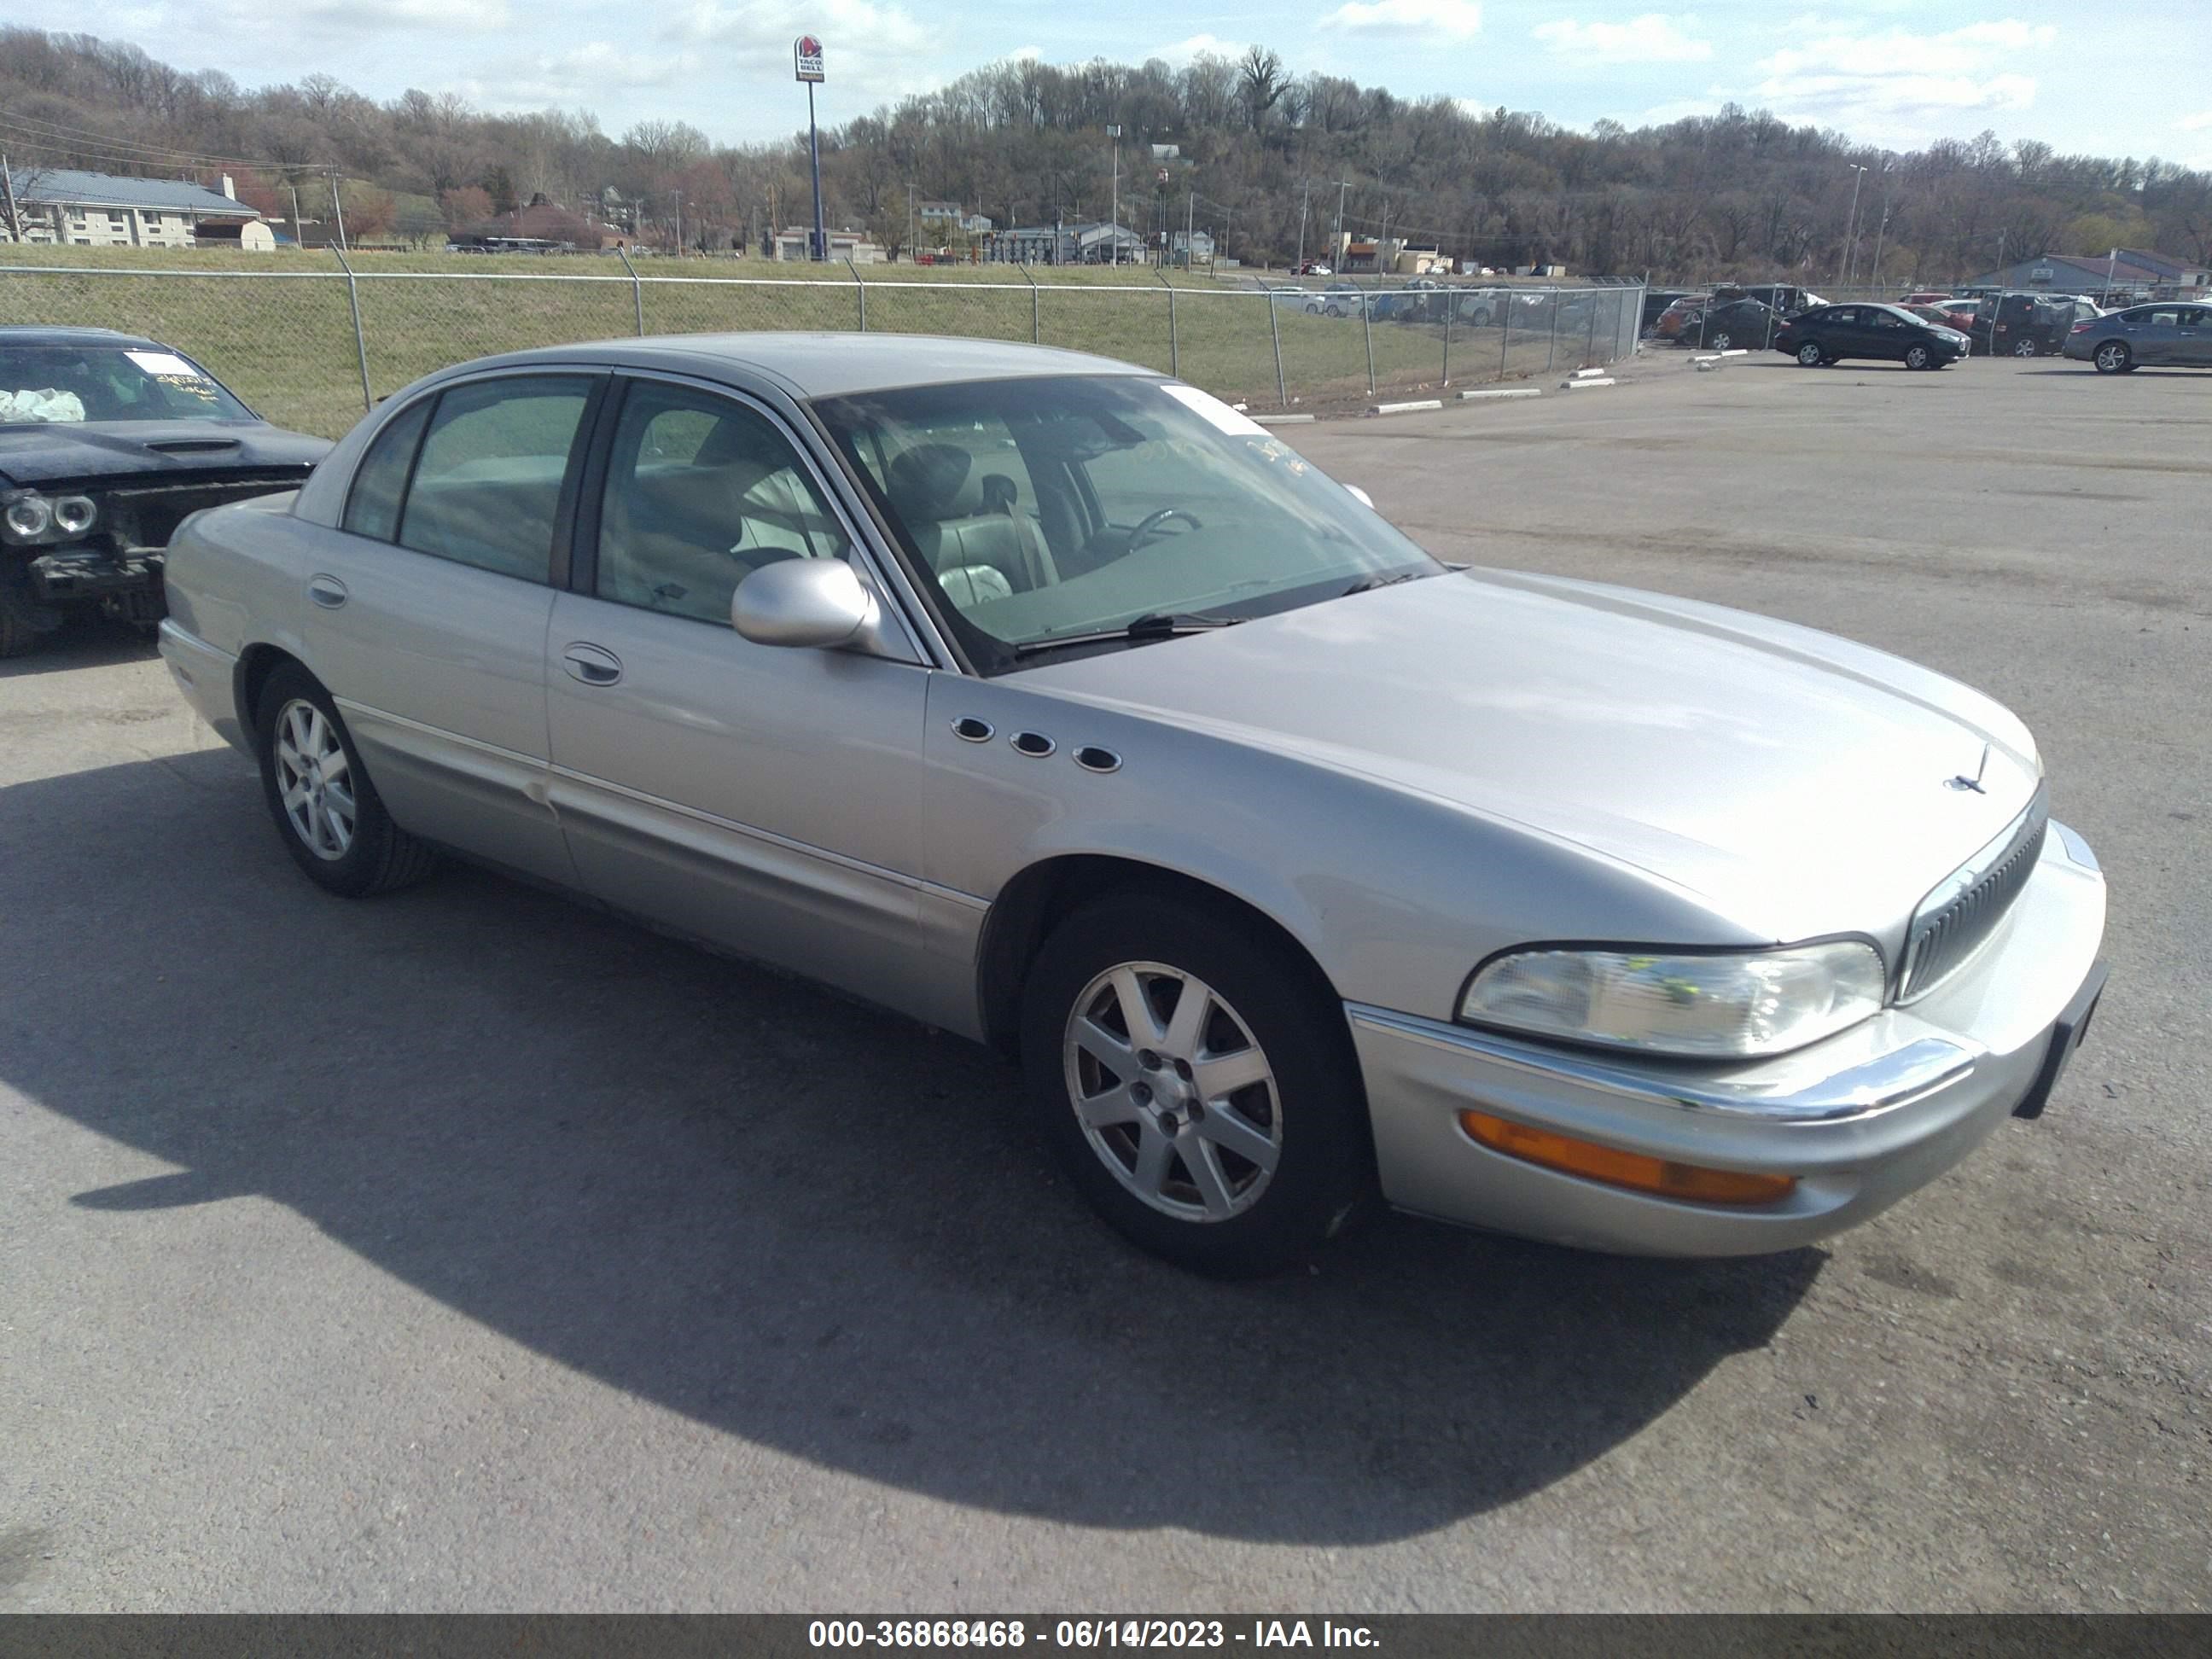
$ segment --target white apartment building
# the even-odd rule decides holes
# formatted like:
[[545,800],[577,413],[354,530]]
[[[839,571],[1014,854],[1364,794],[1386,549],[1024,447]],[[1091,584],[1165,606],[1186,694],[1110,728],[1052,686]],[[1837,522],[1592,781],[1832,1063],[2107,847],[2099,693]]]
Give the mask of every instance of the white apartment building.
[[[251,247],[274,244],[243,233],[260,222],[257,211],[230,196],[231,181],[226,175],[220,192],[190,181],[144,179],[66,169],[17,166],[8,173],[7,188],[23,222],[25,243],[98,246],[189,247],[195,245],[197,227],[204,222],[231,230],[222,240]],[[15,241],[7,213],[0,210],[0,242]]]

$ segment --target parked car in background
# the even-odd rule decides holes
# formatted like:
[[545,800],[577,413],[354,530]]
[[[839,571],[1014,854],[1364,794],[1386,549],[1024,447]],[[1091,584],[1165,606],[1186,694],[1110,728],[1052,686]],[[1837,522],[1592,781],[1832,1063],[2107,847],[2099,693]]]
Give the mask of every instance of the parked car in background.
[[2141,366],[2212,368],[2212,305],[2181,302],[2154,302],[2076,321],[2063,345],[2063,355],[2069,359],[2092,362],[2100,373],[2128,373]]
[[2055,295],[2033,291],[2011,291],[1984,297],[1978,303],[1972,335],[1975,348],[1987,354],[2027,357],[2059,354],[2076,322],[2094,319],[2100,312],[2092,301],[2073,295]]
[[1363,304],[1362,291],[1358,285],[1347,282],[1331,283],[1307,309],[1334,318],[1349,317],[1358,313]]
[[1644,296],[1638,334],[1648,337],[1653,333],[1662,313],[1677,302],[1697,297],[1697,291],[1665,289],[1646,289]]
[[1944,325],[1971,337],[1974,322],[1978,313],[1979,302],[1978,299],[1964,296],[1947,296],[1929,303],[1941,314]]
[[91,611],[151,628],[162,617],[165,550],[178,523],[198,508],[296,488],[331,446],[324,440],[277,428],[261,419],[197,362],[154,339],[88,327],[0,326],[0,658],[26,653],[73,611]]
[[1969,341],[1963,333],[1927,322],[1897,307],[1883,304],[1828,305],[1784,320],[1771,342],[1773,348],[1793,356],[1805,367],[1832,365],[1847,359],[1890,360],[1916,369],[1940,369],[1968,355]]
[[1726,285],[1715,288],[1712,296],[1716,302],[1747,298],[1758,301],[1785,316],[1828,303],[1820,296],[1803,288],[1790,284],[1757,284],[1753,285]]
[[[198,514],[177,537],[161,650],[190,705],[256,763],[275,836],[307,879],[349,899],[419,880],[447,846],[1018,1055],[1026,1109],[1080,1194],[1137,1244],[1209,1273],[1264,1273],[1297,1262],[1376,1204],[1611,1252],[1705,1256],[1789,1250],[1865,1220],[1943,1173],[2008,1118],[2041,1111],[2102,989],[2106,884],[2084,841],[2050,817],[2043,757],[2019,719],[1971,688],[1862,645],[1715,605],[1549,575],[1451,569],[1256,423],[1193,387],[1132,366],[1021,343],[787,332],[629,340],[542,349],[445,369],[386,400],[290,501]],[[945,1134],[990,1133],[925,1077],[840,1119],[854,1158],[882,1145],[870,1118],[929,1110]]]
[[1327,276],[1334,274],[1333,267],[1325,262],[1316,261],[1308,261],[1297,266],[1291,274],[1298,276]]
[[1708,296],[1702,295],[1685,295],[1670,302],[1656,319],[1652,332],[1655,337],[1680,343],[1681,331],[1699,316],[1709,301]]
[[1687,348],[1712,351],[1761,348],[1770,343],[1782,319],[1771,307],[1755,298],[1717,299],[1701,312],[1687,317],[1674,337],[1676,344]]

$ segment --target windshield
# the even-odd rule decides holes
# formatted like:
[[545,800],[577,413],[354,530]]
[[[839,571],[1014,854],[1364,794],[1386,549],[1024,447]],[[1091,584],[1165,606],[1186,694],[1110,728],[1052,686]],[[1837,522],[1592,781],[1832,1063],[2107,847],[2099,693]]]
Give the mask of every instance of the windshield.
[[1121,629],[1140,618],[1238,620],[1317,602],[1382,577],[1435,574],[1444,568],[1265,428],[1195,388],[1133,375],[955,383],[824,400],[816,409],[896,530],[918,574],[935,587],[939,611],[981,672],[1000,672],[1053,639]]
[[109,422],[253,419],[252,412],[190,361],[160,348],[64,343],[0,343],[0,424],[68,423]]

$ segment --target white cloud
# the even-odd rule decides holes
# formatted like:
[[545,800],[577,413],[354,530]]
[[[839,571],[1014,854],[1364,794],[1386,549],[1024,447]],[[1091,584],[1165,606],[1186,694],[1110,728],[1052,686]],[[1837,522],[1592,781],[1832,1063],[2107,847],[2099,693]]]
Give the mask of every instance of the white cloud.
[[1474,0],[1348,0],[1320,20],[1320,27],[1363,33],[1427,37],[1455,40],[1469,39],[1480,31],[1482,21],[1481,7]]
[[[441,33],[484,33],[502,29],[514,20],[507,0],[296,0],[286,15],[295,22],[319,30],[374,33],[428,30]],[[240,21],[251,16],[264,27],[268,15],[264,7],[234,0],[227,9]]]
[[[869,0],[813,0],[803,21],[777,0],[739,0],[726,6],[716,0],[697,0],[668,16],[659,32],[664,38],[690,40],[738,50],[750,58],[763,54],[787,58],[793,40],[801,32],[812,32],[824,41],[830,71],[834,76],[838,53],[861,59],[909,54],[935,48],[940,44],[930,30],[899,5],[876,5]],[[431,0],[398,0],[402,3],[428,3]]]
[[1174,44],[1156,46],[1144,55],[1146,59],[1158,58],[1174,65],[1187,64],[1202,55],[1236,58],[1249,49],[1245,43],[1225,40],[1209,33],[1200,33]]
[[1713,56],[1711,42],[1692,36],[1687,30],[1696,21],[1688,15],[1679,19],[1652,12],[1621,22],[1583,22],[1571,19],[1544,23],[1531,32],[1556,55],[1603,64],[1703,61]]
[[2058,40],[2055,27],[2008,19],[1989,21],[1937,33],[1916,33],[1901,28],[1854,33],[1842,25],[1807,18],[1793,33],[1798,43],[1772,54],[1756,66],[1765,77],[1747,95],[1784,118],[1834,125],[1865,139],[1898,143],[1919,142],[1959,128],[1964,118],[2025,109],[2033,103],[2039,86],[2036,76],[2021,72],[2023,55],[2046,52]]
[[1003,55],[1006,59],[1014,61],[1042,61],[1043,56],[1042,48],[1033,44],[1016,46]]
[[2195,131],[2212,130],[2212,110],[2207,110],[2184,118],[2176,124],[2184,131]]

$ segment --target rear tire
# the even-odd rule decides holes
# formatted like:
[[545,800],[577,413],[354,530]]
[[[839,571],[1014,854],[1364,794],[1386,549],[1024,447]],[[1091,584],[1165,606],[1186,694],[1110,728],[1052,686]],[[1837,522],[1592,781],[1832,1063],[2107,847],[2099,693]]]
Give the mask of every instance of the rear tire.
[[2039,349],[2036,342],[2030,337],[2015,342],[2012,349],[2012,355],[2022,358],[2032,358],[2039,355]]
[[1808,341],[1800,346],[1796,353],[1796,359],[1801,365],[1808,368],[1822,366],[1830,361],[1821,347],[1814,342]]
[[303,668],[289,663],[273,671],[263,690],[257,712],[257,750],[267,804],[288,851],[304,873],[327,890],[347,897],[361,897],[410,885],[428,875],[438,861],[435,848],[398,827],[386,810],[329,693]]
[[1066,918],[1045,941],[1026,971],[1020,1034],[1026,1094],[1041,1132],[1079,1190],[1104,1219],[1137,1245],[1190,1270],[1218,1277],[1255,1277],[1292,1267],[1374,1206],[1376,1189],[1364,1093],[1341,1004],[1311,968],[1231,914],[1139,887],[1107,895]]

